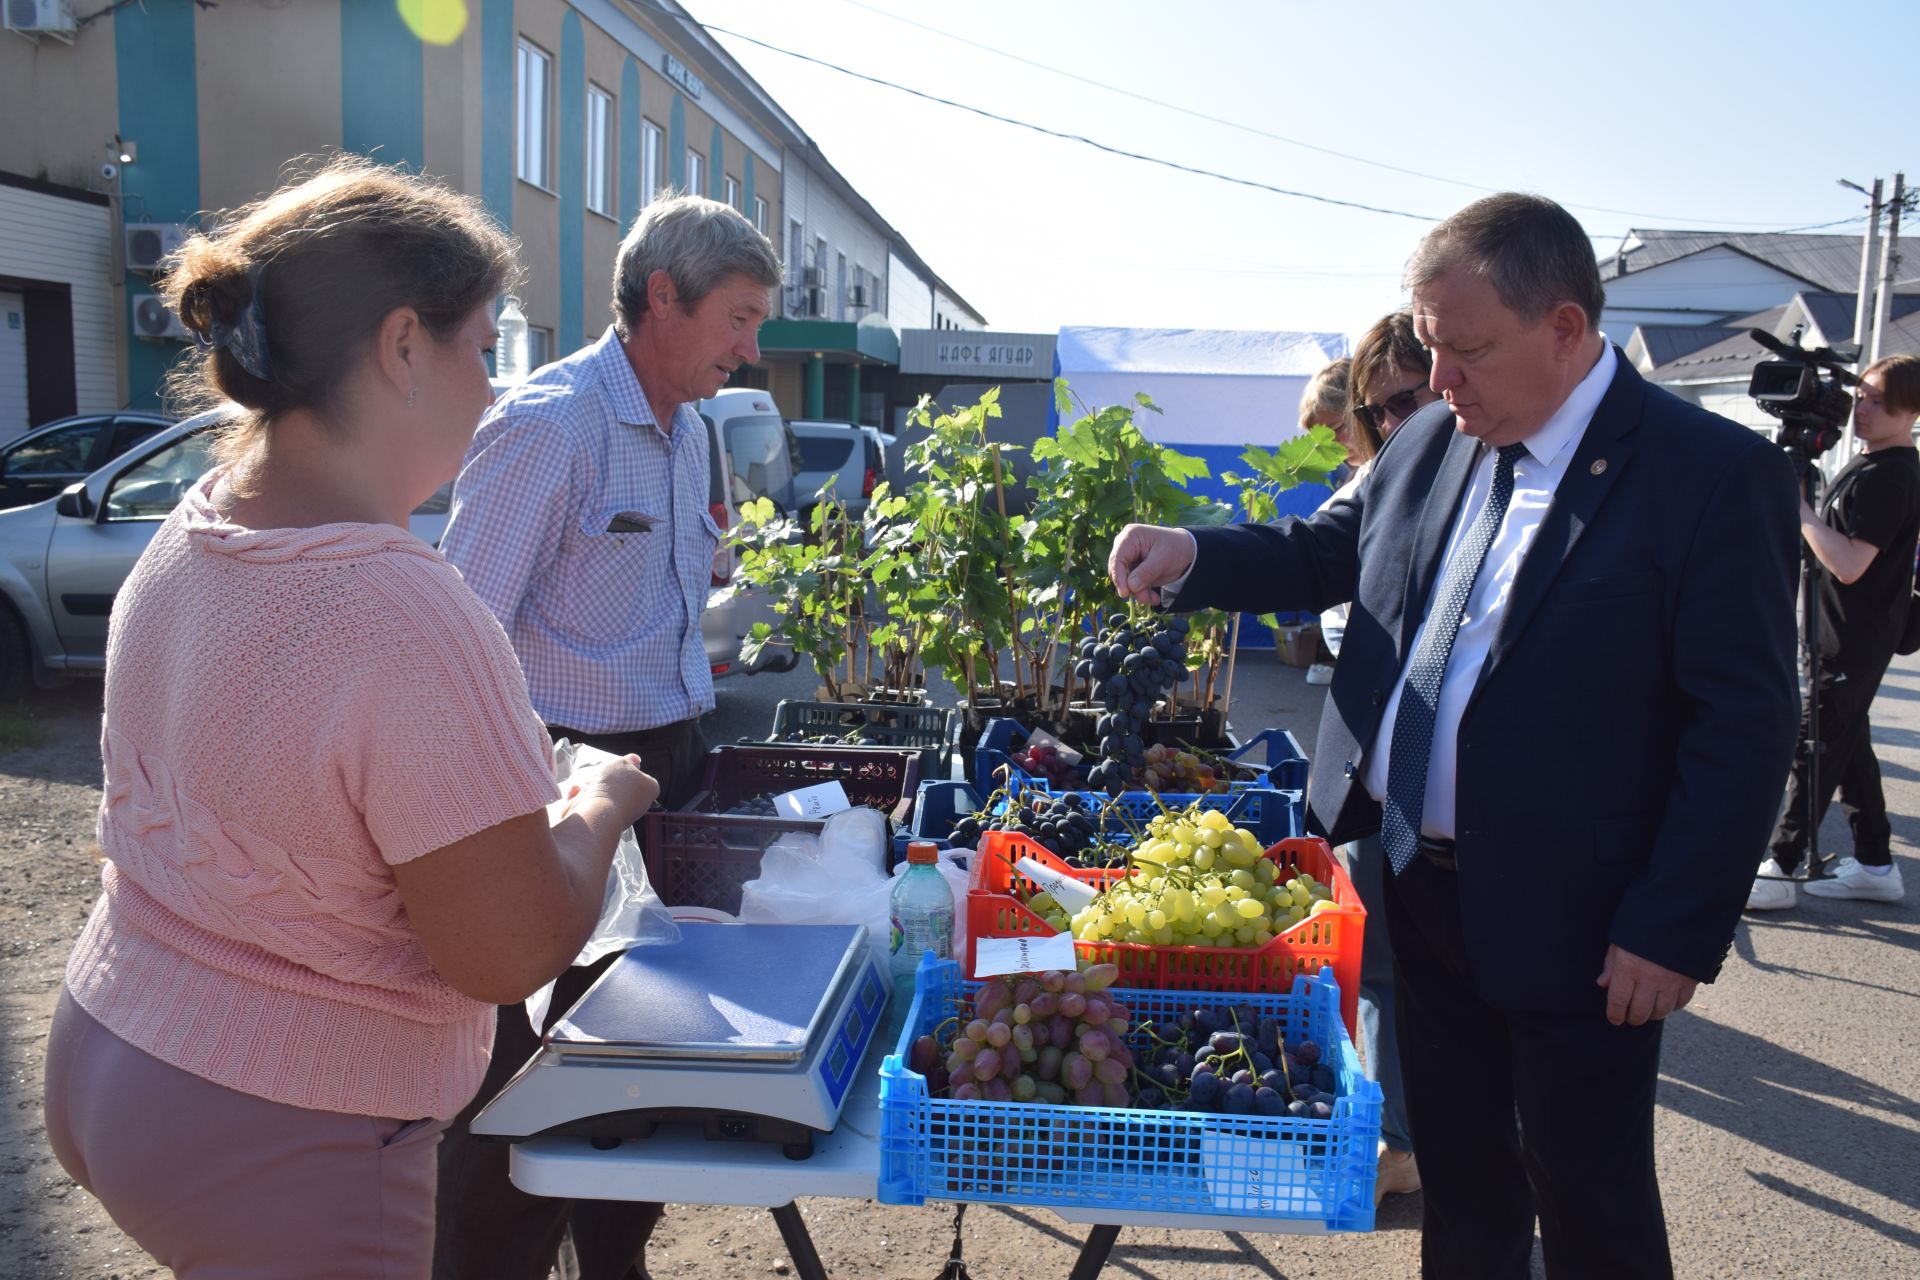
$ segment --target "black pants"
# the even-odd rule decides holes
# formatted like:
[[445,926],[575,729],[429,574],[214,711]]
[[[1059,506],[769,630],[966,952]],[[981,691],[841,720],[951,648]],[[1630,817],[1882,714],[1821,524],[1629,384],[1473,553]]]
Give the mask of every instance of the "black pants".
[[[1845,673],[1823,663],[1815,666],[1813,691],[1803,705],[1798,748],[1788,782],[1785,807],[1770,844],[1772,855],[1789,874],[1795,870],[1806,852],[1812,831],[1822,822],[1836,790],[1852,834],[1855,858],[1864,865],[1890,866],[1891,830],[1878,762],[1872,748],[1869,712],[1888,665],[1881,663],[1862,672]],[[1819,788],[1809,826],[1808,802],[1811,789],[1810,717],[1817,700],[1821,750]]]
[[[478,1094],[447,1129],[439,1149],[434,1280],[547,1280],[565,1235],[571,1232],[581,1280],[646,1280],[645,1246],[663,1211],[659,1204],[547,1198],[523,1193],[508,1180],[510,1146],[473,1139],[468,1128],[474,1116],[541,1047],[521,1004],[499,1008],[492,1059]],[[584,734],[561,727],[550,727],[550,734],[619,754],[639,754],[645,769],[662,784],[662,802],[672,809],[690,800],[700,781],[706,746],[696,719],[651,730],[609,735]],[[609,956],[589,967],[568,969],[557,981],[548,1013],[548,1025],[568,1010],[616,957]]]
[[1387,914],[1395,960],[1396,1005],[1407,1108],[1423,1186],[1422,1276],[1429,1280],[1527,1280],[1536,1215],[1550,1278],[1671,1280],[1672,1270],[1654,1162],[1654,1101],[1662,1023],[1615,1027],[1604,1018],[1605,991],[1595,986],[1591,1007],[1563,1013],[1520,1014],[1494,1009],[1476,996],[1465,950],[1456,874],[1417,857],[1401,876],[1387,875]]

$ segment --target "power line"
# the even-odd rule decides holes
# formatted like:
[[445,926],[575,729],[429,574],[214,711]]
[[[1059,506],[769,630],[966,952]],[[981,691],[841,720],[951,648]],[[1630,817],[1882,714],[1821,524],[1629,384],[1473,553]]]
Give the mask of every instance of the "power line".
[[[1441,221],[1441,217],[1379,206],[1359,201],[1284,188],[1273,184],[1189,165],[1113,146],[1082,135],[1054,129],[932,94],[848,68],[832,62],[764,41],[737,31],[704,22],[687,13],[670,11],[647,0],[633,0],[636,6],[650,9],[659,14],[717,34],[726,35],[763,49],[830,70],[854,79],[887,88],[929,101],[1047,136],[1088,146],[1106,153],[1198,176],[1205,177],[1289,197],[1425,222],[1434,223]],[[1348,159],[1389,169],[1397,167],[1352,156],[1270,134],[1264,135]],[[1631,232],[1603,231],[1589,231],[1589,238],[1596,241],[1625,239]],[[1665,218],[1669,215],[1649,214],[1584,205],[1576,207],[1633,216]],[[1153,104],[1197,115],[1201,114],[1174,105],[1144,98]],[[1451,179],[1438,178],[1437,180],[1488,191],[1499,190],[1495,188],[1478,187]],[[1412,176],[1435,177],[1407,169],[1395,170]],[[1864,220],[1858,217],[1820,225],[1827,226]],[[1236,128],[1249,128],[1224,120],[1216,121]],[[1038,63],[1031,63],[1042,70],[1058,70]],[[1764,226],[1768,224],[1732,223],[1728,225]],[[929,27],[929,31],[942,35],[950,35]],[[1083,79],[1066,72],[1058,72],[1076,79]],[[1699,221],[1674,217],[1673,221]],[[962,37],[951,37],[971,44]],[[1019,61],[1030,61],[1008,54]],[[1213,117],[1201,116],[1210,120],[1217,120]],[[1797,228],[1792,230],[1806,230],[1812,228]],[[860,3],[861,8],[871,7]]]
[[1075,142],[1112,154],[1199,176],[1207,177],[1285,196],[1426,222],[1439,222],[1440,217],[1368,204],[1363,202],[1285,188],[1253,179],[1239,177],[1120,148],[1080,135],[1013,118],[856,71],[713,24],[702,24],[711,32],[726,35],[764,49],[860,80],[979,116],[1055,138]]
[[[1133,100],[1266,139],[1365,166],[1481,192],[1494,193],[1506,190],[1393,164],[1284,135],[1143,94],[1057,67],[891,12],[860,0],[841,0],[846,4],[979,50],[1033,68]],[[1569,207],[1621,216],[1690,224],[1704,220],[1673,215],[1566,202]],[[1724,226],[1763,228],[1771,223],[1713,219]],[[1819,225],[1841,225],[1837,222]]]

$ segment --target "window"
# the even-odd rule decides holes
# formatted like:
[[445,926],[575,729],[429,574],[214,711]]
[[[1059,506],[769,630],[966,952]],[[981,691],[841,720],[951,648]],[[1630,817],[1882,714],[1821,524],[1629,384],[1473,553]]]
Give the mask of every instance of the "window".
[[144,419],[119,419],[116,423],[115,433],[110,447],[110,457],[117,457],[164,429],[164,424]]
[[703,179],[704,157],[698,152],[690,148],[686,153],[686,181],[688,194],[704,195],[705,191]]
[[725,443],[734,477],[733,493],[736,504],[764,496],[778,497],[790,486],[793,478],[793,450],[785,424],[777,415],[738,418],[726,423]]
[[845,253],[837,254],[836,276],[834,283],[834,319],[845,320],[847,295],[847,261]]
[[796,286],[804,285],[804,270],[806,265],[806,255],[804,233],[801,223],[796,220],[790,220],[789,225],[787,266],[790,283]]
[[529,353],[529,370],[536,370],[553,360],[553,331],[548,328],[530,327],[528,331]]
[[799,435],[800,469],[806,472],[837,472],[844,469],[852,460],[854,441],[850,438],[845,439]]
[[725,203],[736,209],[740,207],[740,185],[737,179],[727,174],[724,178],[724,195]]
[[664,150],[663,141],[664,135],[660,126],[649,120],[642,120],[641,172],[641,197],[643,205],[652,202],[664,183],[662,165]]
[[190,487],[208,468],[211,462],[210,453],[217,432],[201,430],[177,441],[120,474],[111,484],[104,498],[105,517],[109,520],[163,519],[171,513]]
[[109,419],[92,419],[48,433],[21,445],[5,455],[4,470],[11,475],[60,474],[86,474],[99,433],[110,423]]
[[517,88],[516,111],[517,145],[516,177],[543,188],[549,188],[549,128],[551,92],[551,57],[534,45],[521,40],[517,50]]
[[613,199],[614,143],[614,98],[599,87],[589,85],[587,103],[586,203],[590,211],[610,217],[614,216]]
[[764,197],[756,196],[754,200],[753,221],[756,228],[764,235],[768,234],[769,205]]

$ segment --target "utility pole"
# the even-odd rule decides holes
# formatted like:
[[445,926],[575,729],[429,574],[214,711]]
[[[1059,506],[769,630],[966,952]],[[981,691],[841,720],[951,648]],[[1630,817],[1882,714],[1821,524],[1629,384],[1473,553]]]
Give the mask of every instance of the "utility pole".
[[1901,259],[1898,244],[1900,220],[1906,196],[1903,173],[1895,173],[1891,200],[1888,205],[1888,232],[1882,247],[1882,262],[1878,294],[1874,310],[1871,339],[1866,358],[1868,365],[1879,358],[1884,330],[1890,315],[1891,301]]
[[[1863,244],[1852,339],[1863,353],[1866,349],[1868,322],[1872,314],[1874,274],[1873,266],[1882,206],[1883,179],[1876,178],[1873,182],[1870,198],[1870,213]],[[1857,191],[1864,190],[1857,185],[1842,179],[1841,184]]]

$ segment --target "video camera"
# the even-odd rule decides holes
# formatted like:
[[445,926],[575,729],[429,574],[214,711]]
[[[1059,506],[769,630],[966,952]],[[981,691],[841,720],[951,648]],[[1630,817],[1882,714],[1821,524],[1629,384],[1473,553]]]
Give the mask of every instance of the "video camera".
[[1780,358],[1762,361],[1754,367],[1747,393],[1764,411],[1782,420],[1777,443],[1795,458],[1810,461],[1838,443],[1854,406],[1846,387],[1859,385],[1859,378],[1845,368],[1859,359],[1856,349],[1852,354],[1825,347],[1809,350],[1799,345],[1801,329],[1795,328],[1790,342],[1782,342],[1767,330],[1749,329],[1749,336]]

